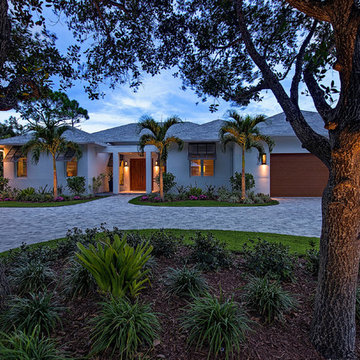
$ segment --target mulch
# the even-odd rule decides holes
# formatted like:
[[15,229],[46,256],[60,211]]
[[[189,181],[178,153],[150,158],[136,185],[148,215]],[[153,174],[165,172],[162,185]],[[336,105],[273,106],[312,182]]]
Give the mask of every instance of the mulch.
[[[232,359],[251,360],[271,360],[275,359],[290,360],[312,360],[323,359],[313,348],[308,336],[312,314],[313,302],[316,285],[316,279],[309,274],[300,263],[296,270],[296,282],[282,284],[284,288],[295,296],[298,302],[298,308],[285,316],[283,322],[277,321],[267,325],[257,314],[248,312],[249,316],[253,322],[251,326],[252,331],[248,333],[247,340],[241,347],[240,353],[236,353]],[[184,247],[175,259],[157,259],[157,266],[150,286],[140,294],[140,301],[151,303],[158,316],[162,328],[159,340],[149,352],[142,353],[140,359],[195,360],[207,360],[207,351],[197,351],[193,348],[189,348],[186,343],[186,333],[181,328],[179,319],[183,314],[183,310],[187,305],[187,301],[174,296],[169,298],[165,291],[164,278],[169,268],[182,266],[188,250]],[[62,328],[58,328],[53,335],[58,339],[60,347],[69,352],[75,357],[84,357],[91,351],[91,332],[89,322],[99,311],[98,303],[103,300],[99,294],[95,293],[84,299],[77,299],[66,303],[68,310],[62,316]],[[236,265],[232,268],[204,274],[213,294],[229,297],[233,296],[235,300],[241,303],[241,288],[246,282],[248,274],[241,264],[241,255],[236,255]],[[106,354],[92,358],[101,360],[118,359],[117,355]],[[63,264],[55,264],[56,271],[61,274],[63,270]],[[359,341],[356,348],[360,349]]]

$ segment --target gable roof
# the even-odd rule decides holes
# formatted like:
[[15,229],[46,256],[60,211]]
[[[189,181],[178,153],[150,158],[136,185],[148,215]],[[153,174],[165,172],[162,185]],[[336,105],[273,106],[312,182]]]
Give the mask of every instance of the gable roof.
[[[107,145],[99,141],[91,134],[76,128],[70,128],[65,131],[63,135],[66,140],[74,142],[78,144],[94,144],[105,147]],[[27,133],[27,134],[4,139],[0,139],[0,145],[10,145],[21,146],[27,143],[33,137],[32,133]]]

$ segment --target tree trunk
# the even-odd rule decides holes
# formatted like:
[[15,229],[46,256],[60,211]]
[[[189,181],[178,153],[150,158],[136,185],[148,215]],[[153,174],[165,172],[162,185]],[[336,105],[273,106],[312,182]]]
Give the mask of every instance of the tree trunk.
[[160,164],[159,171],[159,181],[160,193],[160,197],[163,202],[164,200],[163,183],[163,161],[160,157],[160,162],[159,166]]
[[360,134],[348,131],[342,131],[336,144],[336,148],[332,150],[332,158],[329,181],[324,193],[322,203],[322,214],[323,218],[320,245],[320,262],[318,284],[316,294],[314,316],[311,331],[311,340],[318,351],[328,359],[356,359],[355,350],[355,337],[356,333],[355,314],[355,304],[360,252]]
[[56,159],[54,154],[53,157],[53,189],[54,199],[58,198],[57,197],[57,176],[56,163]]
[[246,148],[242,147],[242,176],[241,180],[242,182],[242,187],[241,198],[244,199],[246,198],[246,190],[245,173],[245,149]]

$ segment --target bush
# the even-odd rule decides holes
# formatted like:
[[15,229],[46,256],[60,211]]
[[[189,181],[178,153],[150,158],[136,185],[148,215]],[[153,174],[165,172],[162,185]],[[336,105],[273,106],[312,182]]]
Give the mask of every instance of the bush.
[[0,191],[4,191],[9,188],[8,182],[9,184],[9,179],[6,178],[2,176],[0,176]]
[[244,243],[243,250],[243,254],[246,267],[256,276],[260,277],[267,276],[272,279],[287,280],[293,280],[294,274],[293,275],[294,270],[295,258],[289,254],[289,248],[280,243],[272,243],[259,239],[255,244],[251,239],[250,242],[254,244],[253,248]]
[[51,282],[55,279],[55,275],[53,271],[45,264],[40,260],[32,259],[28,261],[24,261],[20,266],[14,268],[10,273],[10,278],[12,285],[14,285],[18,294],[22,295],[26,294],[30,292],[36,292],[40,290],[44,290],[50,282]]
[[213,200],[217,198],[216,193],[216,187],[212,185],[206,185],[206,189],[205,194],[209,200]]
[[136,302],[132,304],[124,299],[117,299],[111,298],[109,302],[101,303],[102,309],[100,313],[93,321],[95,326],[92,334],[93,346],[93,353],[100,353],[112,347],[111,358],[113,358],[115,351],[119,351],[120,355],[120,359],[132,359],[138,351],[141,345],[151,347],[154,341],[158,336],[160,330],[160,326],[155,313],[152,312],[150,305],[144,304],[140,304]]
[[195,196],[198,197],[203,194],[203,192],[201,188],[194,186],[190,185],[190,186],[187,192],[187,197],[191,196]]
[[194,245],[192,245],[192,251],[190,255],[190,260],[195,262],[201,269],[208,270],[216,270],[219,268],[226,268],[232,266],[232,260],[230,251],[226,249],[226,243],[219,240],[214,237],[212,233],[208,233],[203,235],[201,232],[196,232],[195,237],[191,237],[190,241],[194,242]]
[[169,258],[173,257],[176,253],[180,245],[183,241],[183,237],[177,237],[169,232],[167,232],[163,229],[161,229],[151,234],[149,241],[153,248],[152,254],[157,257],[163,256]]
[[67,180],[67,186],[72,194],[77,195],[81,195],[86,192],[85,185],[85,177],[78,176],[74,176],[72,177],[68,177]]
[[16,200],[21,201],[32,201],[32,198],[36,195],[36,191],[33,187],[29,187],[24,189],[23,189],[17,194],[16,199]]
[[307,250],[305,256],[306,264],[306,268],[312,275],[317,276],[319,270],[320,252],[315,248],[315,244],[314,242],[310,242],[311,249]]
[[[171,190],[176,184],[175,179],[175,175],[169,172],[164,172],[163,175],[163,190],[165,194]],[[158,186],[160,186],[160,174],[156,176],[155,180]]]
[[[230,176],[230,182],[232,189],[232,191],[237,191],[241,192],[242,188],[242,174],[237,172],[235,172],[234,176]],[[247,191],[255,187],[255,181],[254,176],[250,173],[245,173],[245,190]]]
[[59,313],[64,309],[55,304],[51,304],[51,295],[47,293],[30,293],[28,298],[14,297],[10,302],[9,309],[3,314],[1,318],[3,326],[6,330],[13,329],[24,331],[27,333],[32,333],[37,326],[40,333],[49,335],[60,320]]
[[227,202],[231,196],[232,194],[228,189],[223,186],[220,186],[217,191],[218,197],[218,201],[225,202]]
[[206,280],[202,276],[200,271],[195,269],[190,269],[185,266],[183,268],[177,269],[170,268],[166,278],[165,283],[167,287],[167,293],[170,295],[176,295],[181,297],[198,296],[203,294],[208,291],[208,286]]
[[79,251],[76,255],[80,263],[92,274],[100,289],[104,292],[108,292],[115,297],[123,297],[128,295],[132,298],[137,297],[140,291],[145,287],[144,284],[150,279],[146,276],[149,270],[142,270],[150,257],[152,246],[147,243],[140,244],[135,249],[127,244],[125,235],[121,240],[116,234],[113,241],[108,238],[97,242],[97,247],[90,245],[87,249],[80,243],[77,244]]
[[234,351],[234,347],[239,352],[240,343],[244,341],[246,332],[249,330],[249,321],[246,315],[241,309],[239,304],[232,299],[226,300],[216,298],[208,294],[204,297],[196,297],[186,310],[182,320],[182,325],[184,329],[188,331],[188,342],[190,346],[195,345],[197,349],[202,349],[206,346],[209,346],[208,355],[208,360],[212,354],[216,357],[224,353],[227,360]]
[[73,259],[69,261],[69,266],[65,273],[64,279],[65,293],[66,297],[73,299],[79,297],[83,297],[97,289],[97,284],[94,278],[89,271],[76,261]]
[[103,184],[106,177],[107,176],[103,173],[102,173],[96,177],[93,177],[92,180],[92,189],[94,194],[98,193],[99,191],[99,190]]
[[275,319],[283,320],[283,314],[294,308],[296,303],[291,294],[283,290],[279,282],[275,281],[271,282],[267,277],[259,278],[253,277],[244,288],[245,292],[245,301],[249,307],[258,312],[265,320],[265,322],[270,323]]
[[17,330],[16,332],[8,334],[6,333],[0,333],[0,358],[8,360],[64,360],[67,358],[56,350],[55,343],[53,340],[40,336],[38,326],[31,333],[27,334],[26,332]]

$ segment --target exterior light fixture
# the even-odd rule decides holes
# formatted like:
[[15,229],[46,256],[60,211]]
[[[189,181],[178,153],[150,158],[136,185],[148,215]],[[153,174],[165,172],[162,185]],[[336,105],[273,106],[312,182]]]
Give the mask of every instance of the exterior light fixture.
[[125,167],[128,167],[128,161],[125,161],[124,164]]
[[156,167],[159,166],[159,161],[157,160],[156,159],[155,164]]
[[267,163],[267,155],[266,154],[262,154],[261,157],[261,165],[266,165]]

